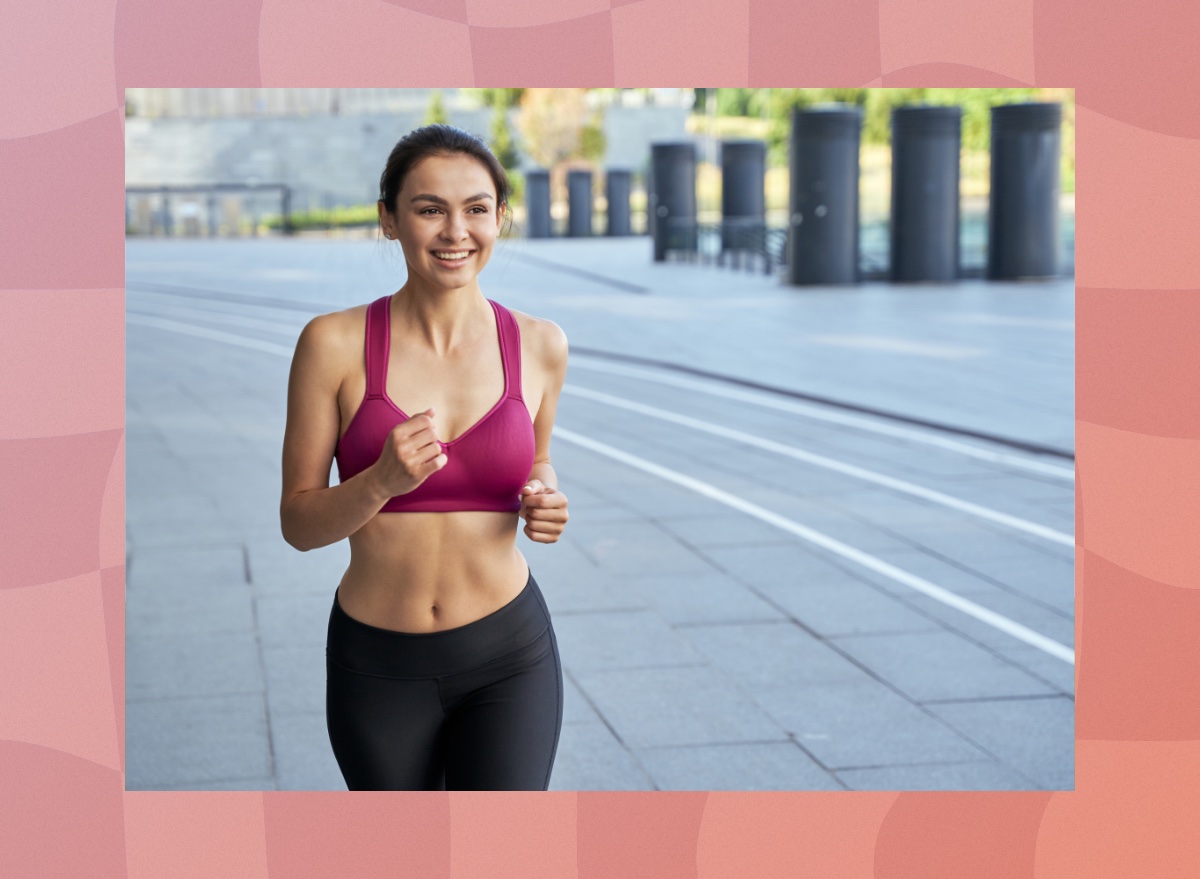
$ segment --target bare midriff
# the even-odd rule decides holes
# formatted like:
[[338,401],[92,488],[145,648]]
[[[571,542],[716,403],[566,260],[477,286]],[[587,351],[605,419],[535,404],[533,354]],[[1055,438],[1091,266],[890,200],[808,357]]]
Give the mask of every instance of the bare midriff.
[[530,573],[526,561],[514,543],[520,520],[517,513],[478,511],[379,513],[349,537],[352,559],[339,585],[338,601],[344,611],[358,621],[381,628],[410,633],[426,633],[464,626],[497,610],[514,599],[523,589]]

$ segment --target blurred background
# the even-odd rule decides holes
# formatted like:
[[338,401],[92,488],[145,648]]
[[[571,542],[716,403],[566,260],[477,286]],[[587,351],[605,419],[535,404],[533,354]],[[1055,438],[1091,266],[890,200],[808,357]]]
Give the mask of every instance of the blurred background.
[[[287,191],[289,230],[296,234],[374,235],[379,156],[387,154],[399,131],[442,120],[483,136],[511,175],[517,234],[528,228],[526,174],[548,171],[550,234],[568,235],[570,170],[592,172],[591,231],[603,235],[607,225],[607,171],[628,173],[629,232],[646,235],[651,143],[688,140],[695,145],[695,211],[700,224],[716,224],[722,216],[721,142],[753,139],[765,145],[764,196],[766,226],[782,235],[788,219],[789,187],[788,150],[792,111],[835,103],[858,108],[861,114],[858,182],[861,263],[865,277],[877,276],[889,265],[892,180],[892,112],[896,107],[933,106],[961,108],[959,176],[961,265],[964,276],[981,274],[986,263],[988,203],[991,169],[991,107],[1020,102],[1061,103],[1061,145],[1058,174],[1059,263],[1064,274],[1074,273],[1074,94],[1072,89],[750,89],[613,89],[127,89],[127,234],[222,237],[282,234],[285,229],[282,200]],[[163,185],[193,185],[196,190],[167,194]]]
[[562,540],[548,547],[517,537],[552,611],[564,667],[564,721],[551,789],[673,790],[1070,789],[1074,782],[1074,100],[1071,91],[1035,89],[129,89],[126,108],[126,605],[127,789],[344,790],[324,726],[325,634],[334,590],[350,559],[347,540],[301,554],[281,539],[278,511],[289,368],[298,333],[314,315],[369,303],[405,283],[405,256],[376,227],[377,179],[396,140],[423,122],[445,120],[482,135],[513,175],[516,220],[479,278],[486,297],[562,326],[570,341],[570,366],[558,408],[551,454],[572,514]]

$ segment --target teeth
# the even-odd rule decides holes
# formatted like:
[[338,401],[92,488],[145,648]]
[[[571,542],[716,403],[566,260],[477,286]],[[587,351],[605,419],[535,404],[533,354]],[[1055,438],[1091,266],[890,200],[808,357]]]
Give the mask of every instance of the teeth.
[[463,259],[470,255],[469,252],[452,253],[446,252],[434,252],[435,257],[442,259],[454,260]]

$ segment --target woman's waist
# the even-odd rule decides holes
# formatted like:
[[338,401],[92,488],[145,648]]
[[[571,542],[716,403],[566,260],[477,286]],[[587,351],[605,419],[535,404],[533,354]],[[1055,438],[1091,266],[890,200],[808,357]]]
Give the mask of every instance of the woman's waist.
[[455,627],[479,618],[503,605],[519,592],[529,576],[529,565],[511,540],[479,539],[460,543],[453,541],[406,541],[380,548],[377,542],[352,544],[351,561],[339,585],[342,606],[353,616],[370,624],[399,631],[428,632]]

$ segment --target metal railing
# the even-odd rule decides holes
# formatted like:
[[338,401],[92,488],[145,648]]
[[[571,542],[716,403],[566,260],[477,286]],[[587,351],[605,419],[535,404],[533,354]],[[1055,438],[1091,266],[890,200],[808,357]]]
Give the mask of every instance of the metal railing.
[[[657,232],[665,238],[660,244],[668,261],[680,261],[770,274],[785,269],[787,262],[787,228],[742,220],[708,222],[669,217],[659,221]],[[861,224],[859,230],[859,279],[866,281],[887,281],[890,277],[890,227],[887,218]],[[968,213],[961,217],[959,237],[960,247],[958,279],[978,279],[986,276],[987,258],[987,214]],[[1064,213],[1061,219],[1059,277],[1074,277],[1075,215]]]

